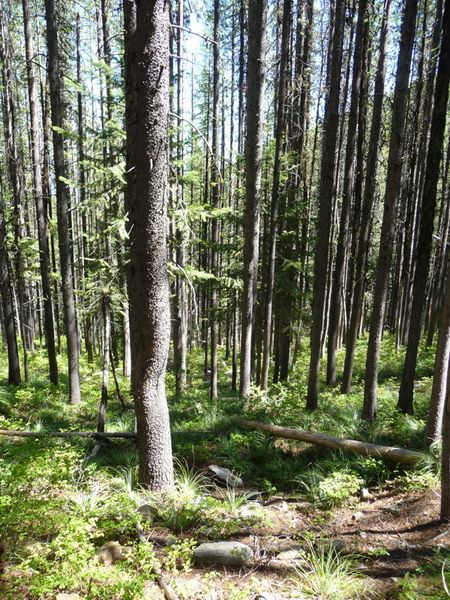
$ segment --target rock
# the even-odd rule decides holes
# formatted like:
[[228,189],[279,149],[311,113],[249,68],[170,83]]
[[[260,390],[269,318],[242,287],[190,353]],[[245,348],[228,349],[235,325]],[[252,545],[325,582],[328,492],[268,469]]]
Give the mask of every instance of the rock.
[[385,513],[391,514],[397,516],[398,516],[401,514],[401,510],[399,506],[395,505],[391,506],[381,507],[380,510]]
[[290,562],[291,561],[300,560],[302,557],[302,553],[297,550],[291,550],[288,550],[280,552],[276,557],[278,560]]
[[283,501],[280,502],[275,504],[273,507],[273,508],[282,512],[288,512],[289,510],[289,506],[287,502],[283,500]]
[[229,469],[215,465],[210,465],[208,469],[215,474],[217,478],[224,482],[227,486],[234,487],[243,487],[243,481],[239,478],[234,475]]
[[358,511],[352,515],[352,520],[356,522],[360,521],[364,516],[364,514],[363,513]]
[[360,497],[362,501],[366,501],[367,503],[370,499],[370,494],[368,489],[366,488],[362,488],[360,493]]
[[197,547],[194,552],[194,557],[197,562],[203,564],[212,564],[228,566],[241,566],[245,564],[253,558],[253,552],[250,547],[237,541],[223,541],[217,542],[204,543]]
[[99,562],[102,564],[110,565],[124,558],[124,553],[121,545],[116,541],[111,541],[99,548],[96,552]]
[[148,504],[144,504],[140,506],[139,506],[137,510],[141,514],[142,518],[148,521],[152,522],[154,517],[154,511],[152,507]]
[[320,540],[318,543],[318,549],[326,553],[329,552],[334,552],[338,553],[343,551],[347,549],[347,545],[345,541],[338,539],[333,539],[331,540]]

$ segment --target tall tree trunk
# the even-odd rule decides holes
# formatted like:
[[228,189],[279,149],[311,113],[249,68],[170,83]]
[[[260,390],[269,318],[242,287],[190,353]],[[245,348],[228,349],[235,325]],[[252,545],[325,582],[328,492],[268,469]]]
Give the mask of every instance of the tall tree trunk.
[[47,219],[44,202],[42,183],[41,158],[41,140],[40,125],[38,113],[38,91],[33,62],[35,58],[33,43],[33,37],[30,14],[29,0],[22,0],[23,12],[25,41],[30,119],[31,154],[33,185],[35,200],[38,235],[40,266],[44,313],[44,326],[49,366],[50,380],[54,385],[58,385],[58,370],[56,354],[52,293],[50,279],[50,258],[47,231]]
[[360,0],[358,8],[358,17],[356,29],[353,63],[352,85],[345,158],[343,191],[337,247],[330,302],[327,356],[327,384],[334,386],[336,382],[336,356],[339,320],[341,316],[342,302],[341,304],[347,250],[349,235],[348,230],[353,186],[355,150],[357,136],[358,112],[364,56],[367,46],[364,39],[367,32],[366,25],[368,0]]
[[247,127],[246,150],[246,200],[244,218],[244,254],[242,308],[242,329],[240,363],[240,395],[247,398],[250,394],[251,370],[251,355],[258,272],[261,199],[261,188],[263,145],[263,110],[265,67],[264,63],[267,10],[267,0],[250,0],[248,17],[249,29],[247,91]]
[[448,371],[448,367],[450,359],[450,277],[447,273],[447,282],[436,350],[430,407],[427,422],[425,443],[427,448],[433,443],[441,440],[442,423],[447,385]]
[[33,328],[29,319],[30,300],[24,274],[25,268],[24,257],[22,251],[22,238],[26,235],[23,225],[23,212],[25,205],[24,174],[19,150],[16,111],[16,103],[12,65],[10,33],[4,19],[4,6],[0,5],[0,60],[2,64],[2,74],[3,88],[2,92],[3,106],[3,114],[8,172],[13,197],[12,201],[14,217],[13,221],[14,243],[13,262],[16,276],[18,304],[17,308],[19,325],[22,341],[24,379],[28,382],[28,351],[32,346]]
[[281,159],[283,144],[283,135],[285,127],[286,105],[286,98],[288,79],[288,67],[292,6],[292,0],[283,0],[283,16],[281,40],[279,73],[277,91],[277,104],[275,138],[275,150],[272,187],[270,222],[270,229],[268,241],[268,252],[265,279],[265,323],[263,361],[260,385],[262,390],[267,390],[272,342],[272,320],[275,274],[277,239],[279,220],[278,216],[279,210]]
[[[211,185],[211,204],[214,209],[219,207],[221,173],[220,175],[219,141],[220,88],[220,0],[214,0],[214,34],[213,55],[212,126],[212,152]],[[210,331],[211,337],[210,350],[211,356],[210,391],[211,401],[216,402],[218,395],[217,384],[218,380],[217,363],[218,329],[218,295],[217,282],[213,281],[211,286],[210,305]],[[218,218],[214,215],[211,221],[211,272],[214,276],[218,276],[218,253],[216,248],[218,241]]]
[[62,132],[64,126],[63,93],[62,87],[63,77],[63,66],[60,60],[57,19],[55,11],[55,0],[45,0],[47,32],[48,61],[53,138],[54,164],[56,180],[57,214],[60,262],[62,281],[63,302],[65,331],[67,340],[69,395],[71,404],[78,404],[81,400],[79,369],[79,345],[72,270],[71,253],[71,232],[69,226],[70,190],[67,181],[69,174],[64,149],[64,140]]
[[428,272],[429,271],[436,202],[437,188],[446,120],[449,82],[450,78],[450,0],[446,0],[444,14],[441,45],[434,97],[434,102],[424,184],[421,205],[421,212],[419,236],[417,246],[417,258],[413,290],[413,299],[406,355],[399,394],[398,409],[406,413],[412,414],[413,408],[414,378],[421,332],[422,328],[422,315],[426,297]]
[[[84,120],[82,90],[81,67],[80,26],[80,17],[77,13],[76,28],[77,79],[78,88],[77,92],[78,146],[80,202],[81,224],[81,283],[84,287],[89,268],[88,255],[88,228],[87,223],[88,209],[86,203],[86,183],[84,141]],[[84,337],[88,363],[93,364],[92,333],[92,321],[90,311],[87,309],[84,321]]]
[[184,187],[183,180],[184,170],[183,165],[184,155],[183,146],[184,140],[183,136],[182,121],[184,108],[183,93],[183,78],[184,62],[183,50],[184,0],[178,0],[177,55],[178,66],[177,79],[177,110],[178,114],[176,142],[177,166],[176,187],[177,209],[180,215],[176,224],[176,261],[178,269],[175,284],[174,311],[174,330],[173,334],[174,344],[174,366],[177,395],[182,395],[186,390],[187,356],[187,315],[186,304],[187,300],[184,270],[186,243],[186,227],[181,216],[186,214],[184,203]]
[[21,381],[20,367],[14,312],[9,260],[7,246],[7,238],[3,197],[3,186],[0,176],[0,291],[2,306],[4,333],[6,340],[8,359],[8,383],[15,385],[19,385]]
[[382,111],[384,92],[385,70],[389,16],[391,0],[384,0],[384,10],[380,36],[378,62],[375,78],[374,97],[371,128],[369,140],[365,182],[357,247],[354,281],[354,285],[351,303],[351,310],[346,342],[346,349],[342,387],[342,393],[350,393],[356,344],[362,314],[364,289],[364,276],[369,246],[371,223],[371,218],[375,197],[377,167],[380,147],[380,134],[382,122]]
[[369,337],[366,365],[363,414],[366,420],[373,421],[376,415],[377,395],[378,364],[385,312],[394,237],[394,224],[395,210],[400,190],[405,121],[408,97],[408,87],[411,64],[412,51],[414,43],[417,11],[417,0],[406,0],[404,8],[401,29],[401,35],[392,111],[391,130],[383,218],[377,266],[375,287],[373,299],[372,318]]
[[326,102],[323,129],[322,154],[319,191],[319,202],[316,240],[314,257],[314,274],[311,337],[311,352],[306,407],[312,411],[318,407],[318,388],[324,318],[325,297],[327,281],[327,271],[329,255],[329,241],[331,222],[334,183],[336,163],[336,146],[339,121],[339,106],[344,22],[345,2],[341,0],[336,0],[336,7],[332,40],[331,57],[329,65],[329,90]]
[[[150,0],[144,3],[127,0],[125,4],[126,37],[125,44],[127,150],[127,202],[130,218],[130,260],[129,271],[130,315],[133,368],[132,373],[132,387],[136,411],[139,460],[139,482],[152,490],[162,490],[173,486],[173,472],[169,416],[165,390],[165,374],[170,342],[170,310],[167,274],[167,205],[169,76],[169,5],[162,0]],[[135,149],[130,152],[132,143]]]

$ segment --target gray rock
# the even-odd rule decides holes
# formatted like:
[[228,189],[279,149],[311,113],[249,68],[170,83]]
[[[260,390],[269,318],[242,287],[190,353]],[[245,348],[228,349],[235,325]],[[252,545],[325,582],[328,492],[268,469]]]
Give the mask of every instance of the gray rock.
[[152,508],[149,504],[144,504],[140,506],[137,508],[138,511],[142,517],[144,519],[151,522],[153,521],[154,514],[154,510]]
[[194,557],[197,562],[203,564],[211,564],[229,566],[241,566],[245,564],[253,558],[253,552],[250,547],[237,541],[223,541],[217,542],[204,543],[197,547],[194,552]]
[[364,516],[364,514],[363,513],[358,511],[359,512],[355,512],[352,516],[353,521],[357,522],[361,520]]
[[284,561],[288,561],[288,562],[292,561],[299,560],[302,558],[302,553],[296,550],[286,550],[279,553],[276,558],[279,560]]
[[229,469],[215,465],[210,465],[209,470],[213,472],[216,476],[219,479],[231,487],[243,487],[243,481],[239,478],[234,475]]
[[393,505],[391,506],[381,507],[380,510],[385,513],[390,514],[397,516],[398,516],[401,514],[401,510],[399,506],[395,505]]

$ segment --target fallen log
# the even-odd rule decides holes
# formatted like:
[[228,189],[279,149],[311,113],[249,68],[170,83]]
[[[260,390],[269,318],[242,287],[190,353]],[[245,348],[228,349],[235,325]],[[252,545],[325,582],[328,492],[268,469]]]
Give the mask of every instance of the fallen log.
[[0,435],[12,437],[28,437],[37,438],[56,437],[60,438],[79,437],[91,438],[101,440],[105,440],[113,438],[117,438],[136,439],[136,433],[132,432],[115,432],[105,433],[82,431],[53,432],[43,431],[34,432],[30,431],[20,431],[0,429]]
[[[103,432],[77,431],[62,431],[58,432],[46,431],[39,431],[35,432],[29,431],[10,430],[0,429],[0,436],[41,438],[52,437],[64,438],[77,437],[91,438],[96,440],[105,441],[113,438],[132,439],[136,438],[136,432]],[[184,431],[172,431],[172,437],[182,437],[205,438],[216,435],[214,432],[203,430],[188,430]]]
[[308,432],[297,429],[270,424],[247,420],[242,420],[238,422],[242,427],[259,430],[274,436],[283,438],[296,440],[324,447],[346,451],[354,452],[360,455],[391,460],[399,463],[413,465],[419,462],[425,456],[422,452],[404,449],[399,447],[385,446],[354,440],[342,438],[324,434]]

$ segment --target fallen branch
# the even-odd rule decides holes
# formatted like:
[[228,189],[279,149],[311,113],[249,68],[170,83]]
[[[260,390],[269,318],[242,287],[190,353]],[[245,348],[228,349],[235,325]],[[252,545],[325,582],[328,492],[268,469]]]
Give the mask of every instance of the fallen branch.
[[297,429],[285,427],[253,421],[243,420],[238,422],[242,427],[259,430],[274,436],[283,438],[292,439],[324,447],[346,451],[350,451],[360,455],[378,458],[388,459],[399,463],[413,465],[419,462],[425,455],[421,452],[409,450],[397,447],[385,446],[353,440],[317,433],[308,432]]

